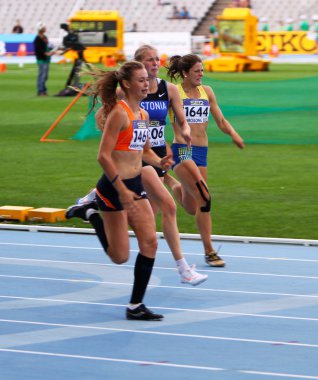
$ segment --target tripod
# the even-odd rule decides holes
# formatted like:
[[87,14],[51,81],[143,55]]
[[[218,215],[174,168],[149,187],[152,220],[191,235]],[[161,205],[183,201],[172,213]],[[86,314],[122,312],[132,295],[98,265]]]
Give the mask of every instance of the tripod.
[[77,50],[78,56],[79,57],[75,60],[72,68],[68,78],[64,89],[59,92],[56,96],[73,96],[77,95],[78,92],[72,88],[69,87],[79,88],[80,86],[80,75],[79,75],[83,65],[84,64],[88,65],[84,58],[83,53],[84,50],[79,50],[78,52]]

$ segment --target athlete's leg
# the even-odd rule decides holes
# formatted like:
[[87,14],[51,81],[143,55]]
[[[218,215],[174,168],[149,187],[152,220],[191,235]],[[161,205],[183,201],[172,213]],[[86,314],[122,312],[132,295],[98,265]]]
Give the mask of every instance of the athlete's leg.
[[190,284],[194,286],[199,284],[206,280],[208,276],[200,274],[191,268],[182,254],[176,215],[176,205],[171,195],[164,185],[162,180],[151,166],[147,166],[142,169],[142,177],[143,185],[151,202],[151,206],[161,210],[162,221],[162,225],[164,236],[175,259],[182,282]]
[[170,188],[174,196],[174,197],[177,201],[186,211],[188,213],[191,215],[195,215],[196,211],[196,204],[195,200],[189,192],[185,191],[181,184],[178,180],[168,173],[166,173],[164,179],[165,184]]
[[211,197],[199,170],[193,160],[185,160],[176,166],[174,170],[180,181],[185,191],[191,195],[195,201],[194,205],[196,208],[195,218],[202,240],[206,254],[213,251],[211,239],[212,223],[210,210],[208,210]]
[[143,199],[136,202],[137,210],[135,210],[133,214],[128,214],[128,220],[129,224],[135,233],[137,238],[140,251],[136,259],[134,271],[134,282],[130,302],[126,311],[126,315],[128,319],[136,319],[159,320],[163,318],[162,315],[153,313],[149,309],[145,308],[142,302],[152,273],[158,243],[156,236],[156,228],[154,216],[151,206],[148,199]]
[[176,166],[174,170],[180,180],[185,192],[188,192],[195,199],[196,207],[196,212],[195,217],[197,226],[201,237],[205,252],[205,260],[207,264],[213,267],[223,267],[225,264],[223,260],[219,257],[217,253],[213,248],[211,239],[212,229],[212,221],[210,209],[211,205],[211,197],[205,181],[204,176],[206,177],[206,172],[205,168],[200,168],[200,170],[192,160],[186,160]]
[[103,211],[102,216],[104,229],[108,244],[107,253],[110,258],[114,263],[118,264],[122,264],[128,261],[129,257],[129,244],[128,227],[127,212],[124,210],[120,211],[116,211],[112,212]]
[[151,166],[147,166],[142,169],[142,181],[154,211],[160,209],[161,211],[163,232],[168,244],[175,259],[178,260],[182,258],[181,247],[179,236],[179,231],[177,226],[176,213],[176,206],[172,197],[155,171]]

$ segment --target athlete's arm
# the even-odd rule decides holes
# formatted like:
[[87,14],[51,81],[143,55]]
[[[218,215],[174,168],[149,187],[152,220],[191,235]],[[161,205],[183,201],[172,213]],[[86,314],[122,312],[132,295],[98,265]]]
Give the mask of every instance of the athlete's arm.
[[218,126],[224,133],[229,135],[232,139],[232,140],[239,148],[243,149],[245,145],[243,140],[241,137],[235,130],[232,126],[225,118],[222,112],[217,103],[215,95],[211,87],[207,86],[203,86],[209,100],[211,113],[215,121]]
[[181,130],[181,134],[183,138],[190,147],[191,144],[191,130],[186,120],[183,109],[182,102],[180,95],[177,88],[174,84],[167,82],[169,96],[170,106],[171,106]]
[[166,170],[170,169],[170,168],[174,162],[172,158],[172,154],[170,153],[165,156],[161,158],[151,149],[151,145],[149,139],[144,147],[143,154],[143,161],[152,166],[154,166],[166,171]]

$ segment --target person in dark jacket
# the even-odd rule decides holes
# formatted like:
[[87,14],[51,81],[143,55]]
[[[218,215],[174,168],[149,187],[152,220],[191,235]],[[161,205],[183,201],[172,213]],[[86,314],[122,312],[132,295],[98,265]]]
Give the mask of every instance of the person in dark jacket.
[[46,35],[45,36],[46,30],[46,26],[41,22],[37,24],[38,33],[34,41],[34,49],[37,63],[38,67],[37,88],[37,96],[47,96],[47,92],[46,81],[48,80],[49,68],[50,61],[53,54],[53,52],[50,47],[48,39]]
[[22,34],[24,30],[22,26],[21,25],[20,20],[16,20],[16,26],[15,24],[12,30],[12,33],[17,34]]

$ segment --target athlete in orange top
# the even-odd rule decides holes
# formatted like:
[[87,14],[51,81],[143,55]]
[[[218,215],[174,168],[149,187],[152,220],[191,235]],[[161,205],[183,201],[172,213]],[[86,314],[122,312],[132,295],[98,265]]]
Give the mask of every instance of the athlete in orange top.
[[[130,303],[126,310],[126,319],[143,320],[161,320],[164,316],[151,312],[142,302],[151,275],[157,248],[156,229],[154,216],[149,202],[143,189],[141,179],[142,159],[164,169],[168,169],[173,162],[170,157],[159,158],[150,148],[147,125],[148,117],[147,113],[139,108],[140,101],[147,96],[149,82],[147,72],[142,63],[133,61],[124,63],[118,71],[100,72],[99,79],[96,83],[95,97],[100,96],[102,103],[102,114],[98,119],[103,132],[98,155],[98,160],[104,172],[97,185],[97,203],[102,212],[102,220],[96,209],[96,202],[71,206],[66,213],[67,218],[76,217],[89,220],[92,224],[105,250],[113,262],[117,264],[125,263],[129,258],[129,247],[128,224],[134,230],[139,246],[139,253],[136,260],[134,274],[134,283]],[[123,101],[117,102],[116,88],[119,83],[125,95]]]

